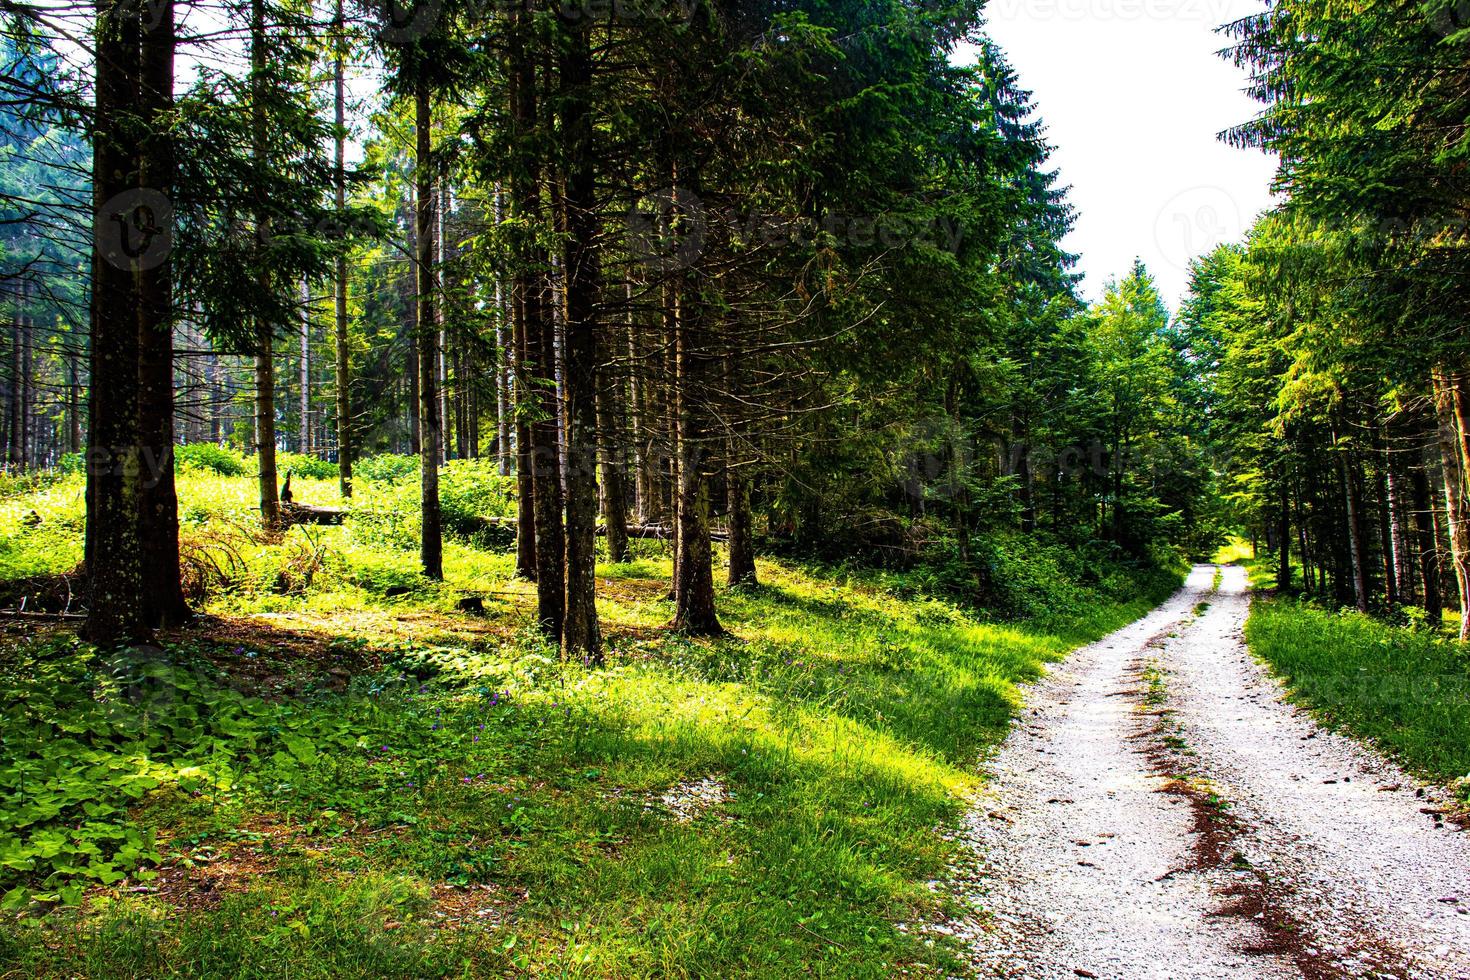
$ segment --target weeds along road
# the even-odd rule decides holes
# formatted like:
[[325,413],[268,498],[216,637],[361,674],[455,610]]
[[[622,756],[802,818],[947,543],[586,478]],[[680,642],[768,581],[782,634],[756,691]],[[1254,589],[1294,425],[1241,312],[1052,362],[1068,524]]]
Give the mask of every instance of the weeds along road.
[[1197,566],[1179,593],[1149,615],[1073,655],[1033,691],[1027,711],[989,764],[994,781],[966,823],[980,872],[964,889],[976,912],[963,928],[980,975],[1051,978],[1394,977],[1470,978],[1470,834],[1440,817],[1445,798],[1356,743],[1322,729],[1304,713],[1282,701],[1279,687],[1245,649],[1241,633],[1248,610],[1244,569],[1207,566]]

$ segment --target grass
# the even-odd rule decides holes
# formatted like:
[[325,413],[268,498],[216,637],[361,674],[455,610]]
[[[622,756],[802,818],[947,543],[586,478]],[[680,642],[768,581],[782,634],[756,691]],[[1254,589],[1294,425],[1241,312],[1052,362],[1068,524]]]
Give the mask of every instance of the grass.
[[1245,633],[1250,649],[1287,682],[1292,697],[1330,726],[1374,743],[1420,776],[1453,786],[1462,800],[1470,801],[1470,650],[1435,630],[1392,625],[1353,611],[1328,611],[1301,599],[1257,596],[1253,602]]
[[[4,755],[0,759],[0,888],[12,910],[0,917],[0,976],[438,976],[455,974],[840,976],[945,975],[959,968],[947,941],[898,926],[944,916],[948,899],[928,886],[956,855],[946,833],[977,786],[976,759],[1003,736],[1028,684],[1050,660],[1139,616],[1176,582],[1156,573],[1039,624],[999,623],[889,577],[761,561],[762,586],[718,596],[730,639],[694,643],[668,634],[667,557],[647,542],[635,561],[597,570],[610,665],[597,671],[561,662],[530,633],[531,590],[509,579],[510,555],[460,539],[449,546],[443,587],[418,581],[412,552],[392,544],[402,530],[375,516],[399,490],[364,486],[346,526],[264,537],[250,527],[251,479],[185,472],[179,486],[206,620],[146,659],[106,656],[60,633],[11,627],[0,641]],[[67,479],[13,489],[0,512],[0,565],[7,579],[71,570],[77,552],[79,485]],[[333,503],[331,483],[297,479],[297,500]],[[454,614],[454,598],[471,591],[487,596],[487,617]],[[40,527],[48,537],[43,555],[25,542]],[[390,600],[384,591],[399,582],[413,590]]]
[[1233,534],[1228,541],[1218,549],[1211,560],[1214,564],[1224,565],[1242,563],[1256,558],[1255,549],[1250,541]]

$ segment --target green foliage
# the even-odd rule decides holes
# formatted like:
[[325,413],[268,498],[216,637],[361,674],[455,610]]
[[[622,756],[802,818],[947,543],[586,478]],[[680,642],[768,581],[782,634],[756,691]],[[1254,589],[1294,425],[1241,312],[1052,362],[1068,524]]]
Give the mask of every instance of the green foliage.
[[176,464],[180,470],[208,471],[220,476],[240,476],[253,470],[253,462],[239,452],[211,443],[191,443],[177,447],[175,454]]
[[[146,881],[162,865],[173,875],[243,855],[271,869],[201,908],[173,912],[164,898],[122,897],[103,886],[88,909],[0,921],[0,969],[30,974],[308,975],[544,971],[570,961],[607,973],[713,972],[765,976],[796,960],[832,975],[887,976],[901,963],[946,968],[948,952],[929,947],[891,925],[939,912],[927,887],[953,854],[941,831],[974,788],[973,758],[1005,733],[1020,687],[1071,646],[1115,628],[1142,611],[1157,583],[1140,575],[1075,591],[1030,593],[1046,570],[1037,563],[1025,595],[1048,608],[1048,624],[991,625],[944,595],[945,584],[920,572],[840,574],[762,562],[760,588],[724,592],[720,601],[733,638],[697,644],[653,630],[670,616],[661,583],[669,563],[655,559],[599,569],[615,584],[599,600],[610,637],[610,668],[586,671],[515,630],[474,639],[410,640],[396,622],[434,616],[440,592],[422,586],[371,628],[344,618],[373,610],[357,590],[421,582],[412,550],[386,550],[365,540],[357,511],[344,528],[299,529],[259,545],[241,528],[242,584],[210,601],[209,610],[319,611],[319,661],[264,642],[237,648],[169,645],[162,652],[105,654],[62,638],[12,644],[0,656],[0,880],[11,904],[69,905],[85,887]],[[522,904],[458,932],[433,927],[443,889],[483,886]],[[182,485],[187,496],[227,510],[250,504],[250,478],[193,474]],[[501,506],[506,488],[482,464],[451,465],[468,513]],[[505,575],[510,559],[451,546],[446,571],[460,583]],[[728,796],[683,821],[661,800],[700,779],[716,779]],[[268,582],[303,553],[321,555],[320,572],[304,591],[280,594]],[[364,483],[361,503],[413,489]],[[1020,535],[1005,541],[1012,573],[1026,563]],[[337,662],[359,665],[350,679],[324,672]],[[229,525],[215,519],[189,532],[223,534]]]
[[1283,599],[1256,599],[1245,632],[1250,648],[1287,682],[1294,696],[1329,724],[1376,743],[1415,771],[1437,781],[1457,784],[1462,798],[1470,802],[1470,659],[1463,644],[1443,638],[1437,631],[1393,626],[1356,613],[1327,611],[1305,602]]
[[276,453],[277,472],[283,476],[288,472],[292,473],[296,479],[305,478],[320,480],[332,480],[338,478],[340,472],[336,463],[319,457],[284,451]]
[[354,478],[381,485],[394,484],[402,482],[417,475],[419,466],[419,458],[413,455],[400,455],[384,453],[370,456],[354,462]]

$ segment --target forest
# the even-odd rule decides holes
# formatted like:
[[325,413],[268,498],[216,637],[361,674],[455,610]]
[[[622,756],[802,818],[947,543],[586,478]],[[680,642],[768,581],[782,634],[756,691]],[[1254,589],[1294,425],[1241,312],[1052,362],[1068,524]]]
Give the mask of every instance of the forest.
[[[1196,257],[1176,311],[1140,259],[1089,298],[1065,241],[1077,219],[1038,105],[987,28],[983,3],[366,0],[19,0],[0,4],[0,682],[0,976],[962,975],[984,942],[959,927],[974,896],[939,884],[990,873],[955,831],[992,777],[983,760],[1058,660],[1187,597],[1171,638],[1212,615],[1240,615],[1251,651],[1315,719],[1381,750],[1463,810],[1470,790],[1470,363],[1464,298],[1465,26],[1450,0],[1331,5],[1285,0],[1220,28],[1220,44],[1261,108],[1219,138],[1278,160],[1275,201],[1243,238]],[[1162,700],[1168,672],[1149,641],[1129,677]],[[1234,562],[1249,568],[1250,611],[1230,598]]]

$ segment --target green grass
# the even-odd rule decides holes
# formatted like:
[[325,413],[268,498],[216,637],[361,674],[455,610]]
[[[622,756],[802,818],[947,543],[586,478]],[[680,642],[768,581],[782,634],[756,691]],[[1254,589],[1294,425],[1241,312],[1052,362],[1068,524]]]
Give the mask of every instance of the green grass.
[[1255,598],[1245,633],[1251,650],[1287,682],[1293,698],[1308,707],[1327,724],[1373,742],[1424,777],[1455,785],[1462,799],[1470,799],[1470,654],[1463,645],[1428,630],[1394,626],[1354,612],[1330,612],[1292,598]]
[[1218,549],[1211,560],[1216,564],[1225,565],[1245,562],[1256,557],[1255,550],[1249,540],[1233,535],[1228,541]]
[[[458,539],[447,548],[445,585],[424,585],[379,509],[391,506],[400,485],[364,486],[347,526],[263,537],[250,524],[251,480],[189,471],[181,480],[186,543],[210,557],[197,560],[207,624],[178,634],[150,661],[105,656],[58,632],[0,640],[0,889],[13,909],[0,918],[0,976],[435,976],[455,974],[844,976],[943,975],[958,968],[949,948],[896,926],[941,915],[947,900],[928,887],[956,854],[945,834],[977,787],[976,760],[1000,738],[1044,664],[1138,616],[1177,582],[1170,574],[1140,575],[1036,625],[993,623],[904,579],[762,561],[762,586],[719,594],[728,640],[695,643],[666,633],[668,557],[646,542],[634,562],[599,566],[599,600],[610,664],[599,671],[562,663],[530,634],[531,587],[509,581],[510,556]],[[75,479],[17,489],[0,514],[0,574],[7,578],[71,569],[79,530]],[[452,613],[456,595],[485,592],[490,614],[482,619]],[[298,500],[334,502],[331,481],[298,480]],[[719,789],[703,805],[664,802],[700,781]],[[60,551],[33,556],[24,537],[41,526]],[[400,581],[415,590],[390,600],[383,591]]]

